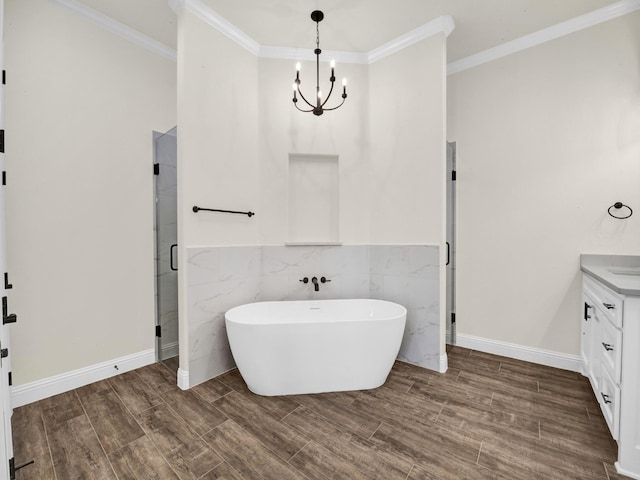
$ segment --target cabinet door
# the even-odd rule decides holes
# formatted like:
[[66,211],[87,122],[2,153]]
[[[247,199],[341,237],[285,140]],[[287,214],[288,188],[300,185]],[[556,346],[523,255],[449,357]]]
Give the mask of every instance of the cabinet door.
[[610,377],[607,371],[603,371],[598,392],[598,400],[600,404],[603,415],[614,439],[618,441],[619,435],[620,401],[621,390]]
[[600,309],[594,308],[591,315],[590,324],[589,353],[590,355],[588,363],[588,376],[593,388],[596,393],[599,389],[602,369],[601,341],[602,331],[602,325],[603,321],[607,321]]
[[589,375],[591,356],[592,358],[592,347],[593,343],[592,328],[595,302],[593,299],[585,289],[583,289],[582,299],[583,303],[583,315],[581,323],[581,347],[582,369],[585,376]]

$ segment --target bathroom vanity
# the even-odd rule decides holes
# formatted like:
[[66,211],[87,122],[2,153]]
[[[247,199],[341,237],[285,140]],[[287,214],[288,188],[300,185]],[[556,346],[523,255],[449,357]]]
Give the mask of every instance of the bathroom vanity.
[[581,340],[582,373],[589,379],[611,433],[618,444],[618,460],[615,466],[619,473],[640,480],[640,256],[581,255],[581,268],[583,274]]

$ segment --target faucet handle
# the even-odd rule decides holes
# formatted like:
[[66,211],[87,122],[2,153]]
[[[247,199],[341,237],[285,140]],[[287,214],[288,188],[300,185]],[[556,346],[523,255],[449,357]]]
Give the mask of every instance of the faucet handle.
[[322,276],[320,280],[322,284],[323,283],[331,282],[331,280],[326,278],[326,277],[323,276],[323,278]]
[[305,278],[298,280],[301,282],[305,284],[307,284],[309,282],[309,278],[307,277],[303,277]]

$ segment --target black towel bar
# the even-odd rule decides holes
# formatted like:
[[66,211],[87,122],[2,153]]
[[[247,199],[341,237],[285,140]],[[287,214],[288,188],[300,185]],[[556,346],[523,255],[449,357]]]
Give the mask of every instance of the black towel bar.
[[228,210],[214,209],[204,208],[196,206],[195,207],[194,205],[192,209],[194,213],[198,213],[200,211],[204,211],[219,212],[226,213],[237,214],[248,215],[246,216],[251,217],[256,214],[255,213],[250,211],[248,212],[234,211]]

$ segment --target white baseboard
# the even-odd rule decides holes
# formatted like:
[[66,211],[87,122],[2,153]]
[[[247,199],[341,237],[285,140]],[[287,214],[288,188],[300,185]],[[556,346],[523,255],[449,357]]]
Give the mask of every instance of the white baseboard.
[[177,383],[179,388],[183,390],[187,390],[190,388],[189,385],[189,372],[181,369],[179,367],[177,375]]
[[539,364],[577,372],[582,372],[582,364],[580,356],[567,354],[498,341],[490,339],[460,334],[456,334],[456,345],[467,348],[484,352]]
[[620,474],[628,477],[633,479],[637,479],[640,480],[640,475],[638,475],[638,473],[627,471],[622,468],[619,466],[619,462],[615,462],[615,464],[616,472]]
[[179,343],[177,340],[176,342],[172,342],[162,346],[162,359],[165,360],[179,355]]
[[122,373],[155,363],[155,349],[151,349],[79,369],[32,382],[11,387],[11,403],[13,409],[25,405],[90,384]]
[[448,367],[448,358],[446,353],[440,356],[440,364],[439,373],[444,373],[447,371]]

